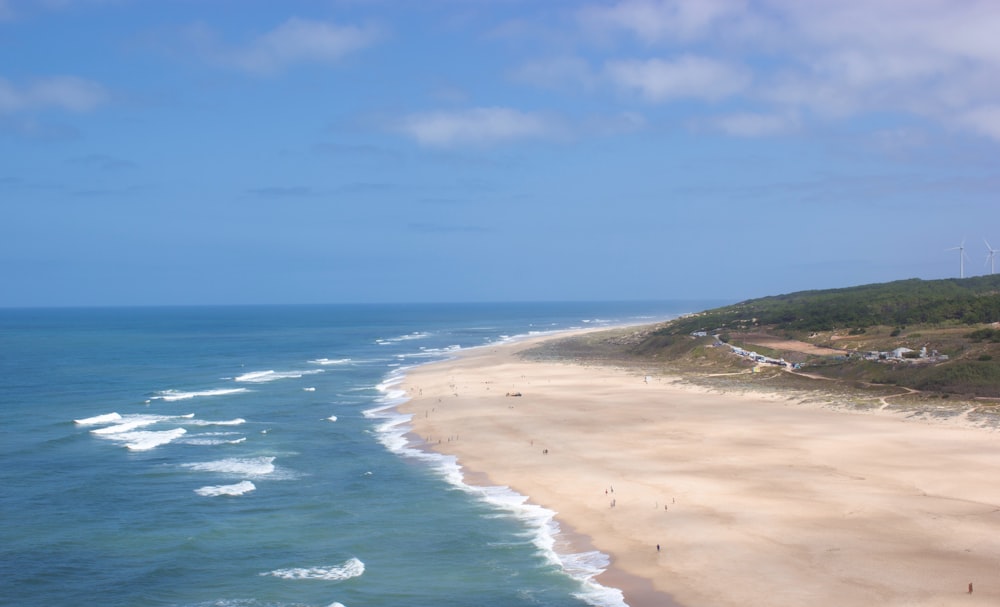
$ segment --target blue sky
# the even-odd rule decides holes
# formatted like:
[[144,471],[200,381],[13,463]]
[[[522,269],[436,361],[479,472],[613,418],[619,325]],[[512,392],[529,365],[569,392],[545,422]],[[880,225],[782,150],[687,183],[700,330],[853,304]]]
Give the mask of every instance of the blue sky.
[[965,276],[989,273],[985,240],[1000,247],[1000,5],[992,1],[918,0],[475,1],[0,0],[0,306],[462,301],[730,299],[901,279],[958,277],[960,243],[966,244]]

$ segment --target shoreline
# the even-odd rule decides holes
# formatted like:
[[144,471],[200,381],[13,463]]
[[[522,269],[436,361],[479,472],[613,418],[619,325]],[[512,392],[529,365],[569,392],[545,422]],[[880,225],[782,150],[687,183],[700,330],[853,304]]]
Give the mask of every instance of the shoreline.
[[[655,601],[660,607],[681,607],[668,596],[656,591],[648,581],[640,579],[624,571],[610,570],[606,563],[596,564],[593,555],[598,555],[600,561],[606,561],[608,556],[594,547],[589,536],[576,531],[558,519],[555,511],[532,500],[529,496],[493,480],[487,471],[469,469],[450,453],[416,433],[413,414],[407,408],[415,398],[406,387],[410,373],[418,369],[448,363],[452,358],[403,368],[379,385],[379,390],[385,393],[383,406],[366,412],[367,417],[384,420],[379,433],[381,442],[391,451],[404,457],[422,460],[436,470],[457,489],[474,494],[480,499],[498,509],[509,512],[536,534],[535,546],[551,562],[581,583],[581,593],[577,597],[589,603],[611,607],[625,605],[621,588],[627,588]],[[486,348],[519,346],[582,333],[607,330],[603,328],[568,329],[515,337],[497,344],[487,344],[464,349],[458,357]],[[607,575],[612,581],[597,581]]]
[[[455,457],[455,464],[461,477],[461,485],[474,490],[503,487],[524,499],[526,504],[534,505],[551,512],[558,531],[552,535],[553,549],[562,564],[563,558],[598,553],[611,561],[612,556],[594,546],[592,537],[575,529],[559,517],[558,512],[545,504],[538,503],[531,496],[512,487],[495,482],[487,470],[469,468],[446,446],[452,442],[448,440],[436,442],[418,433],[417,415],[412,407],[438,395],[423,395],[421,388],[411,386],[411,376],[421,370],[447,364],[489,349],[519,352],[546,341],[606,330],[630,328],[634,325],[617,325],[608,327],[567,329],[520,337],[497,344],[487,344],[463,350],[455,358],[420,364],[408,369],[394,384],[405,394],[402,401],[388,408],[411,417],[408,429],[403,436],[407,448],[423,453]],[[614,594],[620,593],[626,605],[633,607],[652,605],[659,607],[684,607],[669,594],[656,588],[652,581],[615,566],[612,561],[596,575],[576,577],[586,585],[591,582]]]
[[[409,447],[455,456],[465,475],[507,487],[554,513],[562,531],[558,540],[576,548],[590,545],[610,558],[611,564],[594,581],[621,590],[628,605],[866,605],[875,600],[888,605],[994,604],[1000,597],[992,572],[1000,556],[1000,490],[988,482],[1000,472],[1000,439],[990,430],[908,422],[893,412],[848,413],[789,399],[783,394],[723,394],[658,375],[651,381],[633,371],[600,364],[524,360],[516,354],[538,343],[567,336],[569,331],[462,351],[456,358],[409,368],[399,385],[409,399],[395,409],[411,415]],[[973,596],[963,592],[969,582],[978,582]]]

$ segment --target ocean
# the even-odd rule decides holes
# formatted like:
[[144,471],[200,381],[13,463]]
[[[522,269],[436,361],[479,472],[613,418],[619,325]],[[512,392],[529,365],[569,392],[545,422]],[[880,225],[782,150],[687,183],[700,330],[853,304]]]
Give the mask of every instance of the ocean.
[[695,302],[573,303],[274,306],[0,310],[0,606],[67,605],[204,607],[551,606],[623,606],[621,592],[595,584],[591,578],[608,564],[604,554],[561,554],[553,515],[504,488],[467,486],[454,460],[420,451],[406,439],[407,419],[392,408],[404,397],[396,387],[408,367],[452,356],[458,350],[560,329],[652,322],[711,306]]

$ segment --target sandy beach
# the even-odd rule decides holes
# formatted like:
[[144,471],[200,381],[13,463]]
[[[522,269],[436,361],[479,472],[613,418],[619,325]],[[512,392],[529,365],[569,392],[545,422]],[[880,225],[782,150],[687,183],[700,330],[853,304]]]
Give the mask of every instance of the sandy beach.
[[780,395],[717,393],[662,376],[647,376],[607,366],[522,360],[516,353],[538,342],[534,340],[471,350],[456,359],[411,369],[402,385],[411,399],[399,408],[412,416],[414,440],[430,449],[455,455],[472,483],[505,485],[556,512],[566,540],[578,549],[595,548],[611,556],[611,566],[597,581],[621,589],[631,607],[677,604],[686,607],[739,606],[967,606],[1000,604],[1000,434],[965,423],[917,421],[889,411],[853,412],[799,402]]

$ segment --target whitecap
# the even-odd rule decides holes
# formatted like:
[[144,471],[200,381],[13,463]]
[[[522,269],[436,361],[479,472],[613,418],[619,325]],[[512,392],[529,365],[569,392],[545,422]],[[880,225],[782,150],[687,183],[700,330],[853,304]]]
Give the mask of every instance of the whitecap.
[[332,415],[328,417],[327,420],[332,422],[336,422],[338,418],[337,417],[336,415]]
[[321,358],[308,361],[311,364],[326,366],[348,364],[352,362],[351,358],[332,359],[326,358]]
[[199,495],[210,497],[221,496],[239,496],[256,489],[255,485],[249,481],[242,481],[242,482],[230,485],[205,486],[193,491]]
[[162,422],[193,418],[193,414],[187,414],[179,416],[169,416],[145,414],[136,414],[119,417],[119,423],[89,431],[95,435],[114,438],[112,435],[116,435],[129,432],[138,428],[148,426]]
[[133,419],[133,420],[92,430],[91,433],[97,435],[107,435],[123,433],[142,427],[158,423],[160,419]]
[[[208,432],[206,433],[190,434],[179,442],[183,444],[202,446],[212,446],[228,444],[239,444],[246,441],[246,437],[237,432]],[[236,436],[240,438],[229,438]]]
[[194,391],[180,391],[171,389],[159,391],[155,395],[151,397],[151,400],[163,400],[167,402],[171,402],[206,396],[218,396],[249,392],[248,388],[222,388],[217,389]]
[[233,381],[249,383],[264,383],[284,379],[291,379],[300,378],[306,375],[312,375],[325,372],[321,369],[316,370],[306,370],[278,371],[270,370],[249,372],[235,377]]
[[162,445],[170,443],[186,433],[185,428],[176,428],[176,429],[165,431],[151,431],[129,432],[118,435],[113,435],[117,440],[120,436],[122,440],[127,441],[126,447],[131,450],[138,451],[146,451]]
[[213,461],[181,464],[182,467],[199,472],[210,472],[242,476],[258,477],[272,474],[275,470],[274,461],[276,457],[268,456],[248,458],[229,458]]
[[326,566],[303,568],[296,568],[280,569],[263,573],[259,575],[277,577],[283,579],[316,579],[332,581],[341,581],[360,576],[364,573],[365,567],[363,562],[353,557],[344,563],[334,566]]
[[208,420],[192,419],[184,425],[199,426],[235,426],[245,424],[246,420],[242,418],[237,418],[230,420]]
[[74,423],[78,425],[97,425],[117,421],[122,419],[122,416],[116,412],[105,414],[103,414],[87,418],[74,420]]
[[462,349],[461,345],[451,345],[441,348],[420,348],[418,352],[413,352],[397,354],[396,358],[400,360],[404,360],[412,358],[444,358]]
[[376,343],[380,345],[386,345],[400,342],[420,339],[424,339],[431,336],[431,334],[426,332],[414,332],[412,333],[390,338],[380,339],[376,339]]
[[310,392],[315,392],[317,388],[313,387],[305,387],[304,386],[303,391]]

